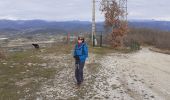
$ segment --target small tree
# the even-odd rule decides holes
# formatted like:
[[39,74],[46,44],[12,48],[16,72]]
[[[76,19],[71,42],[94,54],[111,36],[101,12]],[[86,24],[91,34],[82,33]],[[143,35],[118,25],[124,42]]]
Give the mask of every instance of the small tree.
[[105,17],[105,27],[108,28],[108,27],[111,28],[112,32],[109,34],[108,38],[110,42],[110,44],[114,47],[118,47],[123,45],[123,37],[127,32],[127,22],[122,19],[124,16],[126,12],[122,9],[121,8],[116,1],[117,0],[109,0],[111,1],[106,0],[102,0],[101,5],[101,11],[104,13]]

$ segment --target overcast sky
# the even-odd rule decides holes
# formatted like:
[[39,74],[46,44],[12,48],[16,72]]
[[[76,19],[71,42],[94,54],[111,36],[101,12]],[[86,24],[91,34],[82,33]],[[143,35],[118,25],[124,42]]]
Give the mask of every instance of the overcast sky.
[[[92,4],[92,0],[0,0],[0,19],[11,19],[15,20],[32,19],[41,19],[48,20],[61,21],[76,20],[91,21],[92,11],[91,13]],[[170,22],[170,0],[128,0],[128,19],[146,19],[165,20],[169,20]],[[104,20],[103,15],[99,10],[99,2],[95,5],[97,6],[96,12],[96,20],[98,21],[102,21]]]

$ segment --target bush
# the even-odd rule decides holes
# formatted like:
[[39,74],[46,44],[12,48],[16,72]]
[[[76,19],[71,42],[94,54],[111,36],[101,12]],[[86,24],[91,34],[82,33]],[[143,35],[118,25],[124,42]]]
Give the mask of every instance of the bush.
[[130,46],[131,50],[140,50],[140,44],[136,41],[131,41],[131,42]]
[[148,45],[152,45],[158,48],[163,49],[170,49],[170,32],[163,31],[150,29],[142,28],[131,28],[129,33],[127,35],[124,40],[126,41],[124,41],[126,46],[127,42],[131,44],[132,39],[134,41],[135,41],[140,44],[145,45],[145,44]]
[[140,50],[140,48],[141,44],[137,41],[133,39],[129,40],[131,39],[127,40],[127,38],[125,42],[124,40],[124,44],[126,47],[130,47],[131,50]]

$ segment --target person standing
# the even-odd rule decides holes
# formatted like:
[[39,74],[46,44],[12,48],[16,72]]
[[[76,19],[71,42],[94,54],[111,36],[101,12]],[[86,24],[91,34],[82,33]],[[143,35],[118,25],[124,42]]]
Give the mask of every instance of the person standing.
[[88,56],[88,47],[86,42],[85,44],[85,40],[84,37],[80,37],[79,35],[78,40],[75,46],[74,51],[75,65],[75,76],[77,83],[77,85],[80,85],[83,81],[83,70],[85,63],[86,59]]

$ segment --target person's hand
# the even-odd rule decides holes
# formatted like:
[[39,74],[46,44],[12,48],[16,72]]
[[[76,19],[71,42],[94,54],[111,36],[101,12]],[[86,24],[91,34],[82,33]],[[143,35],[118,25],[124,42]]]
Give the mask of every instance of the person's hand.
[[77,60],[79,60],[79,56],[75,56],[73,57]]

